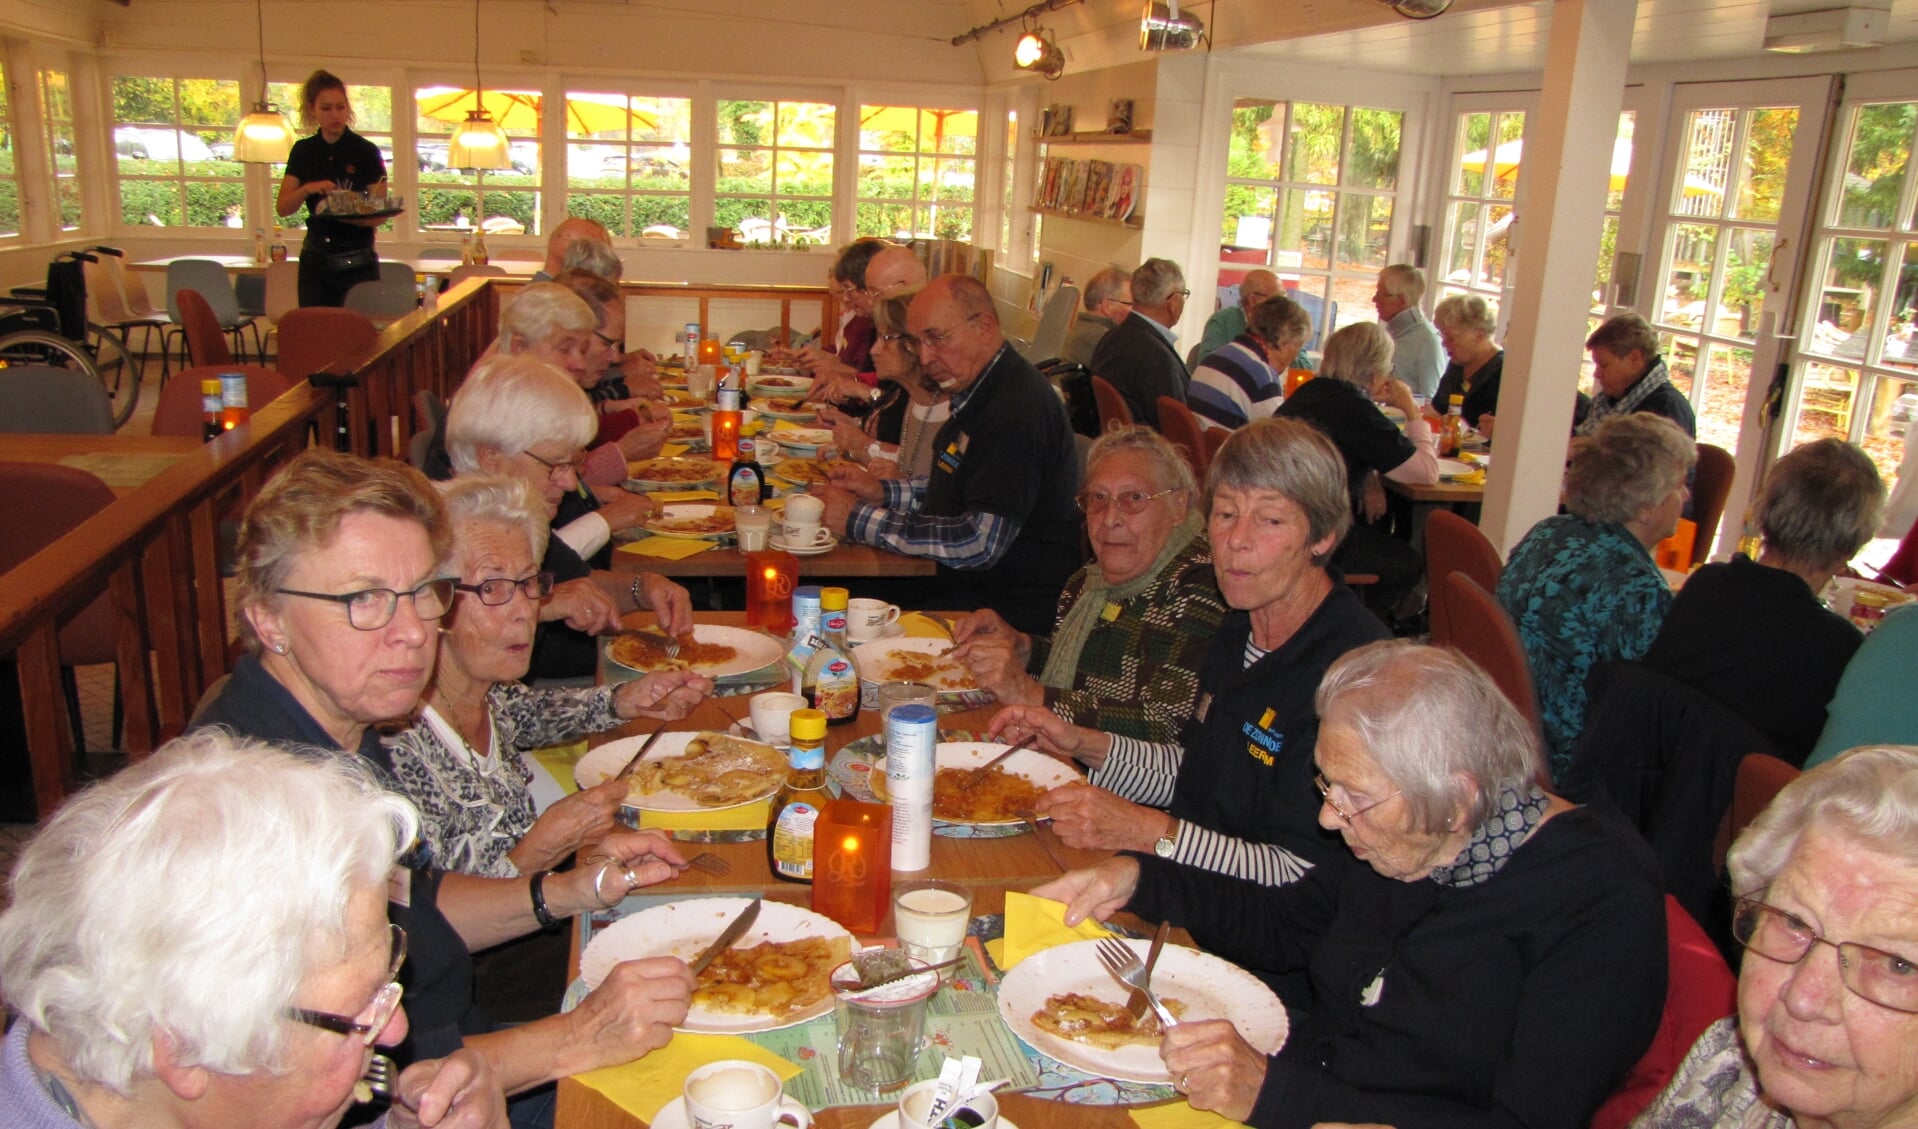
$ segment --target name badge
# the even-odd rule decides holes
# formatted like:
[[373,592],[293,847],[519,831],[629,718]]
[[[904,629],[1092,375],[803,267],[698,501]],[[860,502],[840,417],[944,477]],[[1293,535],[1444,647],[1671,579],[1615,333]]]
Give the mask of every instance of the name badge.
[[961,433],[939,453],[935,461],[935,466],[948,473],[956,473],[969,445],[969,436],[965,433]]
[[1107,602],[1101,612],[1101,617],[1106,623],[1115,622],[1120,618],[1122,611],[1122,606],[1115,602]]

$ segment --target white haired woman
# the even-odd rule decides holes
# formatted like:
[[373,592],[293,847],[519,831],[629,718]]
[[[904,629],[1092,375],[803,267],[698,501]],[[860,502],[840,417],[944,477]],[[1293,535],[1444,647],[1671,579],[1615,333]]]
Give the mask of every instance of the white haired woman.
[[918,359],[918,344],[907,328],[907,309],[919,288],[914,287],[871,300],[871,316],[878,334],[868,354],[879,382],[870,401],[863,394],[850,401],[868,409],[857,419],[846,408],[822,403],[818,410],[821,423],[833,428],[834,442],[846,457],[868,466],[877,477],[910,479],[930,474],[934,449],[932,440],[950,413],[950,398],[926,375]]
[[1746,950],[1740,969],[1737,1014],[1705,1030],[1662,1094],[1635,1124],[1642,1127],[1685,1126],[1689,1129],[1801,1129],[1839,1126],[1880,1129],[1918,1124],[1918,944],[1918,747],[1882,746],[1855,749],[1809,771],[1786,786],[1733,844],[1728,859],[1735,898],[1733,934]]
[[1091,768],[1090,785],[1054,789],[1039,808],[1069,845],[1082,848],[1143,850],[1193,866],[1277,884],[1295,881],[1319,863],[1342,861],[1343,851],[1317,827],[1310,754],[1319,724],[1311,693],[1328,666],[1343,653],[1385,636],[1383,627],[1325,567],[1351,518],[1342,461],[1330,441],[1307,423],[1267,418],[1240,428],[1221,448],[1210,467],[1205,505],[1215,580],[1229,608],[1201,666],[1194,722],[1175,740],[1147,741],[1071,724],[1046,706],[1010,706],[993,717],[992,735],[1011,741],[1036,731],[1042,747],[1080,760]]
[[1542,792],[1536,782],[1540,751],[1530,728],[1485,674],[1455,652],[1392,640],[1360,648],[1331,666],[1318,690],[1317,782],[1320,826],[1339,834],[1361,865],[1325,869],[1308,881],[1274,889],[1132,853],[1042,885],[1034,893],[1066,902],[1068,923],[1123,910],[1186,927],[1202,947],[1259,972],[1304,970],[1310,976],[1311,995],[1291,999],[1290,1034],[1277,1055],[1260,1054],[1224,1019],[1182,1023],[1168,1030],[1159,1049],[1167,1069],[1193,1106],[1263,1129],[1300,1129],[1324,1122],[1471,1127],[1584,1125],[1648,1045],[1659,1024],[1666,987],[1664,909],[1656,868],[1644,846],[1608,820]]
[[677,635],[691,629],[691,604],[685,589],[662,577],[643,573],[627,580],[591,563],[609,542],[612,529],[640,522],[652,507],[642,495],[626,495],[612,518],[604,517],[607,507],[563,522],[566,501],[579,499],[578,476],[584,446],[597,423],[584,392],[551,365],[532,358],[508,356],[481,363],[461,388],[450,405],[445,432],[447,453],[456,474],[503,474],[523,480],[539,497],[554,528],[541,567],[554,575],[553,598],[542,607],[542,628],[534,647],[531,671],[537,678],[590,676],[597,670],[597,650],[591,636],[618,628],[621,614],[650,607],[665,629]]
[[[0,979],[15,1018],[0,1055],[0,1106],[10,1127],[37,1129],[120,1126],[329,1129],[370,1096],[376,1046],[394,1046],[409,1033],[397,976],[407,937],[386,919],[387,877],[418,826],[413,808],[350,761],[294,755],[213,730],[180,738],[66,803],[24,849],[12,875],[11,905],[0,917]],[[483,1056],[459,1049],[443,1059],[416,1062],[394,1079],[392,1108],[379,1125],[488,1129],[506,1124],[502,1095]]]
[[1086,483],[1078,497],[1095,559],[1067,580],[1056,625],[1048,637],[1017,632],[992,610],[974,612],[954,624],[955,657],[1003,704],[1043,706],[1075,725],[1149,742],[1176,742],[1191,719],[1200,694],[1199,671],[1228,609],[1214,579],[1196,482],[1188,464],[1166,439],[1143,425],[1106,432],[1088,451]]
[[1482,416],[1496,413],[1504,352],[1492,339],[1497,318],[1483,297],[1472,294],[1453,294],[1438,302],[1432,320],[1449,359],[1431,401],[1432,410],[1442,415],[1449,410],[1453,396],[1460,399],[1463,422],[1480,429]]
[[1657,635],[1673,599],[1670,587],[1653,560],[1650,549],[1674,530],[1687,494],[1686,478],[1697,457],[1695,443],[1668,420],[1642,412],[1611,419],[1592,436],[1575,440],[1565,478],[1565,514],[1546,518],[1531,529],[1513,551],[1499,579],[1497,597],[1514,622],[1525,649],[1538,700],[1553,780],[1558,780],[1569,767],[1587,710],[1586,677],[1598,662],[1642,657]]
[[385,739],[396,780],[422,812],[421,838],[442,866],[462,872],[508,878],[555,866],[615,829],[614,818],[629,789],[622,779],[569,795],[536,817],[523,751],[566,742],[640,718],[680,719],[711,691],[711,681],[691,672],[661,672],[621,684],[586,688],[531,689],[519,681],[527,673],[542,600],[552,591],[553,575],[538,568],[548,534],[542,506],[523,481],[503,476],[472,475],[440,485],[455,543],[448,571],[460,577],[453,606],[442,622],[439,658],[413,726]]

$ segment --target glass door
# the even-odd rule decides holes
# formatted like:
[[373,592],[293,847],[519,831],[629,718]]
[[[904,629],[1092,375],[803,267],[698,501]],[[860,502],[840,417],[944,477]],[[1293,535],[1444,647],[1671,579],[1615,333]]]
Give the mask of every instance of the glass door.
[[1518,180],[1522,170],[1523,134],[1527,114],[1537,102],[1535,93],[1461,94],[1451,100],[1452,137],[1445,181],[1444,223],[1439,244],[1430,256],[1427,271],[1432,304],[1452,294],[1477,293],[1497,312],[1502,310],[1516,280],[1515,234],[1518,217]]

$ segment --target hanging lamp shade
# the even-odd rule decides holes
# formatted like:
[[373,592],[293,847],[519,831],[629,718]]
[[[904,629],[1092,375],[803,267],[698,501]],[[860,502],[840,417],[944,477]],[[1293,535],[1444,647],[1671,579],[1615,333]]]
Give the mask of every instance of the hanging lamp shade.
[[468,112],[466,119],[455,130],[449,144],[447,162],[449,167],[465,169],[503,169],[511,166],[508,140],[503,130],[484,109],[475,109]]
[[263,101],[254,104],[253,110],[243,117],[236,127],[234,135],[234,159],[241,162],[260,163],[284,163],[288,158],[294,138],[291,128],[276,107]]

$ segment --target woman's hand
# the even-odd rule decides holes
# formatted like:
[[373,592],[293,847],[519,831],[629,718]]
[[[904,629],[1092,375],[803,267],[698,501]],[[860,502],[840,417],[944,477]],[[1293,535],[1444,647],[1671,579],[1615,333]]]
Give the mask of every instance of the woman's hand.
[[[1044,702],[1044,687],[1026,671],[1026,663],[1016,644],[1025,637],[1015,632],[975,634],[952,650],[951,658],[971,671],[978,685],[994,694],[1001,704],[1042,706]],[[953,637],[959,638],[956,628]]]
[[1490,412],[1481,413],[1475,429],[1482,436],[1489,441],[1493,436],[1495,424],[1495,414]]
[[590,845],[593,855],[571,871],[551,873],[542,887],[548,907],[554,917],[566,917],[615,905],[632,891],[673,879],[685,868],[685,857],[661,832],[616,830]]
[[1266,1076],[1268,1057],[1251,1047],[1228,1020],[1207,1020],[1181,1023],[1166,1031],[1161,1044],[1161,1055],[1177,1089],[1185,1093],[1192,1107],[1217,1113],[1241,1123],[1250,1117]]
[[962,645],[976,636],[989,635],[1011,636],[1019,639],[1018,649],[1023,659],[1030,659],[1030,638],[1012,628],[997,612],[990,609],[982,609],[956,618],[952,625],[952,637],[955,645]]
[[865,456],[874,441],[858,423],[843,419],[832,426],[833,443],[838,447],[846,457],[862,463],[866,461]]
[[1077,759],[1096,767],[1102,766],[1111,748],[1111,734],[1072,725],[1042,706],[1014,705],[1001,710],[989,723],[988,734],[992,739],[1012,743],[1036,733],[1040,749]]
[[1373,400],[1388,405],[1400,411],[1408,421],[1419,414],[1416,401],[1409,387],[1406,383],[1387,374],[1380,374],[1376,379],[1372,390]]
[[394,1099],[385,1122],[392,1129],[507,1129],[508,1123],[503,1092],[484,1056],[472,1049],[460,1049],[443,1058],[419,1061],[407,1067],[399,1076]]
[[567,1018],[570,1031],[570,1052],[565,1061],[568,1074],[631,1061],[664,1046],[673,1037],[673,1028],[685,1020],[695,980],[685,962],[675,957],[658,957],[619,963]]
[[712,693],[713,683],[709,678],[690,671],[666,671],[647,674],[641,678],[621,684],[614,693],[614,710],[621,718],[630,719],[643,716],[667,720],[676,720],[687,716],[691,710]]
[[1041,796],[1035,806],[1037,816],[1053,820],[1053,830],[1067,846],[1078,849],[1150,851],[1159,839],[1171,834],[1178,821],[1167,813],[1128,801],[1107,790],[1087,784],[1069,784],[1050,790]]
[[655,418],[642,410],[638,424],[620,436],[617,442],[623,455],[630,461],[652,458],[659,454],[672,428],[670,412],[666,413],[664,419]]
[[604,592],[591,577],[583,577],[556,585],[551,595],[541,606],[540,616],[541,622],[562,621],[575,630],[594,635],[618,628],[620,622],[618,609],[612,598]]
[[1064,924],[1074,927],[1089,918],[1103,922],[1127,904],[1136,889],[1140,873],[1138,861],[1119,855],[1091,868],[1071,871],[1030,891],[1032,895],[1065,903]]
[[629,794],[630,780],[613,779],[592,788],[580,790],[557,801],[541,814],[508,855],[522,874],[553,867],[578,850],[583,844],[598,841],[614,829],[617,813]]
[[644,600],[637,610],[651,610],[657,619],[660,630],[676,638],[693,630],[694,625],[689,593],[685,588],[666,577],[651,573],[641,574],[640,593]]

